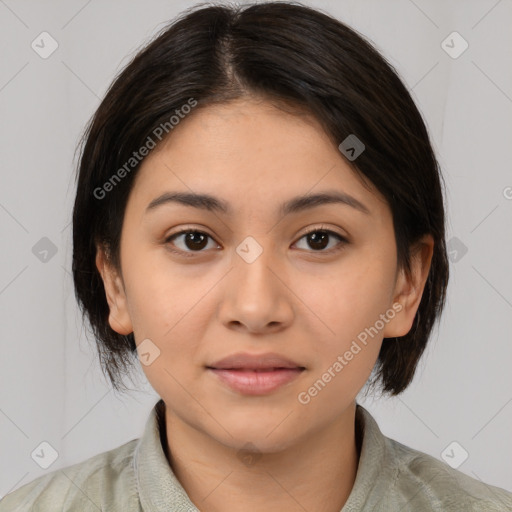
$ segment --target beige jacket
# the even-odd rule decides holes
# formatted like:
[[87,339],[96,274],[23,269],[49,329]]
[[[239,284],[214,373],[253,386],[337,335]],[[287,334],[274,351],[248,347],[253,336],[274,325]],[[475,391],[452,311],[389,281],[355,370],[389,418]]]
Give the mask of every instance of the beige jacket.
[[[199,510],[191,501],[175,476],[165,456],[160,437],[160,430],[165,428],[163,403],[161,399],[151,411],[142,437],[109,451],[94,456],[80,463],[44,475],[8,494],[0,502],[0,512],[55,512],[60,511],[97,512],[195,512]],[[512,511],[512,493],[494,486],[487,485],[460,472],[433,457],[403,445],[383,435],[370,413],[358,404],[356,414],[356,426],[362,429],[362,445],[356,480],[348,500],[341,512],[408,512],[436,511],[451,512],[485,512]]]

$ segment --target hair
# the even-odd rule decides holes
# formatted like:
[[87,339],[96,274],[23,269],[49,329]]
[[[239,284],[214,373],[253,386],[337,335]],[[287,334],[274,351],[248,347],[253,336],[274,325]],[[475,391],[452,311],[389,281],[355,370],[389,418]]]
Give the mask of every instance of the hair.
[[[397,251],[397,266],[409,273],[412,245],[427,233],[433,236],[434,246],[430,270],[411,330],[402,337],[384,339],[372,377],[372,385],[379,381],[385,394],[397,395],[410,384],[432,329],[444,306],[449,273],[445,239],[445,215],[440,170],[422,117],[396,70],[365,38],[332,16],[299,3],[279,1],[241,6],[199,4],[183,12],[142,48],[116,77],[84,131],[78,147],[81,151],[77,172],[77,190],[73,213],[73,273],[75,293],[83,318],[87,316],[95,336],[101,367],[117,392],[123,388],[122,379],[137,361],[134,334],[120,335],[108,325],[109,309],[102,279],[95,262],[97,247],[104,248],[110,263],[120,272],[120,239],[126,205],[140,162],[133,163],[133,152],[143,146],[157,127],[170,127],[169,119],[193,99],[198,105],[194,110],[243,98],[260,97],[282,108],[291,108],[313,115],[336,146],[354,133],[366,149],[350,164],[356,175],[379,191],[388,203],[392,212]],[[129,160],[133,168],[126,172]]]

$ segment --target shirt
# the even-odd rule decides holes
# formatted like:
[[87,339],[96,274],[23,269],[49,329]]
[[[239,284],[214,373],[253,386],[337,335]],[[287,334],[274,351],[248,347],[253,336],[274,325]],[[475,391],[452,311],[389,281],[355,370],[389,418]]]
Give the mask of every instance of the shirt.
[[[174,474],[163,449],[167,444],[165,426],[165,403],[160,399],[151,411],[142,436],[111,450],[94,456],[84,461],[44,475],[6,495],[0,502],[0,512],[46,512],[67,511],[90,512],[195,512],[199,510],[192,502]],[[383,435],[374,419],[366,409],[356,404],[356,430],[360,445],[359,463],[353,488],[341,512],[371,511],[376,512],[410,511],[483,512],[512,511],[512,493],[472,478],[431,456],[406,446]]]

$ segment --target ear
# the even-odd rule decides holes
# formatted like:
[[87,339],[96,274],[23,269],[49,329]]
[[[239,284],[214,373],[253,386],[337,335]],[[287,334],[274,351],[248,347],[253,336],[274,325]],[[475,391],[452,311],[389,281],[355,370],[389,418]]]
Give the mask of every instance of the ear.
[[[430,268],[433,253],[434,243],[433,237],[429,234],[425,235],[411,247],[411,252],[410,273],[406,273],[404,269],[400,269],[397,276],[393,299],[394,309],[398,312],[393,319],[389,321],[384,330],[384,337],[388,338],[404,336],[411,330],[418,307],[419,307]],[[397,302],[402,307],[399,311]]]
[[122,279],[109,261],[105,248],[97,245],[96,264],[98,270],[101,275],[104,285],[107,300],[109,307],[109,323],[111,328],[119,334],[126,335],[133,332],[132,323],[128,312],[126,296]]

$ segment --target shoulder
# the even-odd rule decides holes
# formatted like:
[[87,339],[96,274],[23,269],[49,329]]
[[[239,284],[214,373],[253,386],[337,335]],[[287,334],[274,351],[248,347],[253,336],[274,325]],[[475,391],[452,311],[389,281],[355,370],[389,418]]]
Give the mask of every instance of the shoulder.
[[409,502],[410,510],[424,510],[423,506],[430,507],[424,509],[447,512],[463,510],[467,512],[491,512],[512,511],[512,493],[498,487],[492,486],[452,468],[434,457],[404,445],[390,438],[385,438],[389,451],[395,461],[394,491],[406,497]]
[[134,439],[112,450],[98,454],[84,461],[52,472],[37,478],[8,494],[0,502],[0,512],[20,512],[28,510],[36,512],[42,512],[60,510],[78,510],[86,512],[90,511],[111,510],[114,502],[119,510],[139,510],[139,506],[133,466],[133,455],[139,439]]

